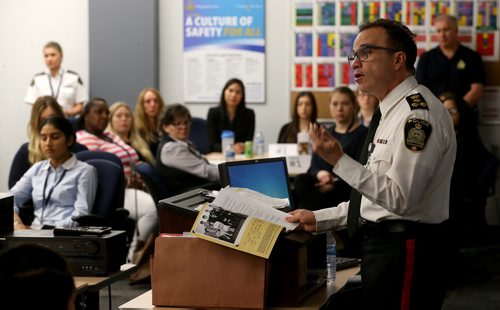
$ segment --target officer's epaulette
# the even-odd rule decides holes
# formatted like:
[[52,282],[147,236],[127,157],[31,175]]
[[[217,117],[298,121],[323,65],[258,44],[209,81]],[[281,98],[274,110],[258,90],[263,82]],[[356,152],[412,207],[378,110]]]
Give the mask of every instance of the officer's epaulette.
[[423,97],[420,93],[416,93],[418,94],[413,94],[409,96],[406,97],[406,99],[409,104],[411,110],[420,109],[428,110],[428,106]]
[[65,72],[76,75],[77,77],[78,75],[78,83],[82,85],[83,85],[83,82],[79,76],[76,72],[71,70],[68,70]]
[[36,74],[35,75],[35,76],[39,76],[44,75],[47,73],[45,72],[40,72]]

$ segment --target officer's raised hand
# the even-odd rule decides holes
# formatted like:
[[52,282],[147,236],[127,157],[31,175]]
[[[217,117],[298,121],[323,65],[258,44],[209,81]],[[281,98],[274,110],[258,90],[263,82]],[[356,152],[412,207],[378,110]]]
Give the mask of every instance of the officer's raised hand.
[[335,166],[338,161],[344,153],[341,145],[339,141],[330,134],[324,127],[317,124],[311,124],[310,127],[309,132],[313,147],[313,151],[323,158],[326,161]]

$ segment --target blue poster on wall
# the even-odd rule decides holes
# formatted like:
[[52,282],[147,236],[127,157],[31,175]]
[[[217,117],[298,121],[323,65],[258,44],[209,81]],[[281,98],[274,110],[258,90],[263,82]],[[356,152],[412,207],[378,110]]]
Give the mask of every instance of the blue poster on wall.
[[232,78],[239,78],[245,83],[246,102],[264,102],[265,98],[265,27],[264,0],[184,0],[184,58],[184,102],[218,102],[221,91],[226,81]]

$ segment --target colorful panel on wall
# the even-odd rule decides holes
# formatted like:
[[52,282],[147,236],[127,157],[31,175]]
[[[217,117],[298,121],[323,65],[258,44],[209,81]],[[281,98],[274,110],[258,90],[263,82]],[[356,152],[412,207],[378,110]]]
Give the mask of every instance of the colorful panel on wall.
[[318,87],[322,88],[326,87],[331,88],[335,87],[335,73],[334,66],[336,66],[332,63],[324,63],[322,64],[318,64],[317,67],[317,75]]
[[312,40],[313,36],[312,33],[296,33],[296,43],[295,48],[296,50],[295,55],[298,57],[311,57],[313,54],[313,47]]
[[400,21],[408,25],[410,29],[416,34],[417,56],[421,55],[426,51],[437,46],[438,42],[433,26],[437,16],[441,14],[449,14],[457,16],[459,31],[458,37],[461,43],[477,51],[482,55],[484,60],[491,60],[498,61],[500,48],[499,37],[500,37],[498,12],[500,4],[500,0],[316,0],[295,0],[294,18],[305,18],[293,25],[291,33],[294,44],[291,50],[293,66],[301,66],[296,72],[292,85],[296,88],[309,88],[323,91],[327,88],[342,85],[348,85],[354,88],[355,84],[351,69],[346,61],[346,57],[352,49],[354,41],[357,36],[358,26],[362,22],[380,17]]
[[381,5],[380,1],[376,1],[364,0],[362,8],[363,12],[362,17],[362,21],[374,20],[375,19],[380,18],[381,9]]
[[336,34],[334,33],[318,33],[317,38],[317,56],[322,57],[333,57],[336,55],[335,52],[335,46],[336,48],[335,40]]
[[322,2],[320,3],[319,4],[319,20],[318,24],[321,25],[327,25],[334,26],[335,24],[336,18],[335,13],[336,15],[335,2]]
[[295,25],[298,26],[312,26],[313,24],[313,7],[312,3],[302,3],[298,2],[300,3],[296,3],[296,8],[295,13],[296,11]]

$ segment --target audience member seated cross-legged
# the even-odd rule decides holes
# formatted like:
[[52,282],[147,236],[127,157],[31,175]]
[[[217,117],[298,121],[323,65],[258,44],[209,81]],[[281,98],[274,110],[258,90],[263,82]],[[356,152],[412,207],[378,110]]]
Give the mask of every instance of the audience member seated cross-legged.
[[134,167],[139,163],[139,157],[136,151],[130,146],[124,142],[116,135],[105,130],[108,124],[109,110],[106,101],[101,98],[95,98],[85,105],[80,121],[80,126],[81,130],[77,131],[77,141],[87,146],[90,151],[102,151],[112,153],[119,157],[123,164],[125,177],[127,182],[127,187],[125,191],[125,207],[130,213],[130,217],[137,221],[137,228],[130,249],[128,259],[132,260],[135,251],[141,249],[149,237],[155,234],[158,223],[156,204],[148,193],[140,189],[142,186],[142,182]]
[[9,249],[0,254],[0,290],[2,293],[2,309],[11,309],[24,310],[39,309],[68,310],[75,309],[76,291],[74,279],[67,263],[63,257],[51,249],[33,244],[24,244]]
[[[40,129],[40,147],[46,159],[35,163],[23,176],[10,191],[14,194],[15,207],[14,220],[14,229],[61,227],[73,227],[78,225],[71,217],[89,214],[93,205],[96,193],[97,177],[95,168],[77,159],[70,149],[75,140],[75,134],[69,121],[63,117],[58,116],[49,118],[42,122]],[[32,199],[34,211],[34,219],[31,225],[24,222],[19,215],[19,208]]]
[[227,150],[222,150],[221,137],[222,130],[232,130],[235,134],[235,140],[234,149],[235,153],[240,154],[244,152],[244,142],[253,140],[255,125],[255,115],[253,110],[246,107],[245,90],[243,82],[238,79],[234,78],[227,81],[222,91],[219,106],[210,108],[207,115],[207,132],[209,148],[209,152],[224,152]]
[[374,96],[365,93],[358,89],[356,92],[356,97],[359,108],[358,117],[362,125],[368,128],[370,124],[373,114],[378,106],[379,100]]
[[[295,181],[295,188],[301,204],[301,208],[305,208],[311,210],[317,210],[329,206],[335,206],[341,202],[349,200],[351,187],[341,179],[336,177],[332,172],[332,165],[328,163],[316,154],[314,152],[311,159],[311,164],[306,174],[302,174],[297,177]],[[335,122],[335,126],[327,129],[335,138],[339,140],[345,153],[357,160],[358,159],[366,136],[368,131],[366,127],[362,126],[357,116],[357,108],[355,96],[352,90],[347,87],[338,87],[331,93],[329,105],[331,115]]]
[[[9,188],[12,188],[15,184],[30,167],[35,163],[44,159],[45,159],[44,155],[40,147],[39,126],[44,120],[52,116],[64,116],[62,108],[54,98],[50,96],[44,96],[38,98],[35,102],[32,107],[30,119],[28,126],[28,136],[29,142],[22,144],[14,157],[9,175]],[[75,153],[87,149],[85,146],[75,142],[72,146],[71,150]]]
[[160,137],[160,123],[165,106],[164,101],[160,93],[157,89],[150,87],[143,89],[139,95],[135,106],[134,117],[135,126],[139,134],[146,142],[149,146],[151,152],[154,156],[156,154]]
[[315,98],[313,93],[308,91],[304,91],[299,93],[296,98],[294,106],[294,113],[292,119],[292,121],[282,126],[279,133],[278,139],[278,143],[297,143],[297,136],[300,132],[308,135],[309,124],[316,123],[317,115],[317,106]]
[[189,111],[184,105],[178,104],[168,106],[161,124],[163,131],[163,138],[159,146],[156,161],[158,171],[163,175],[175,195],[186,191],[192,188],[201,187],[208,189],[220,189],[218,167],[208,163],[192,142],[188,140],[191,123],[191,116]]

